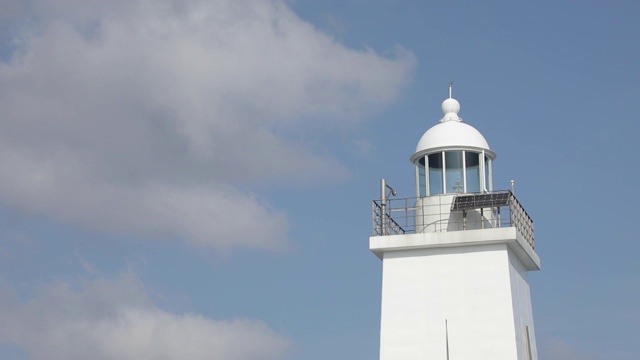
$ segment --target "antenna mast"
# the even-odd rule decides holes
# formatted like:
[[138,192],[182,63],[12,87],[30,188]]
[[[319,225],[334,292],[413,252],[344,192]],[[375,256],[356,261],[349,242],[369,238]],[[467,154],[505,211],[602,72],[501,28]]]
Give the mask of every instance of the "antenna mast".
[[449,344],[448,327],[448,321],[449,320],[445,319],[445,323],[446,341],[446,360],[449,360]]

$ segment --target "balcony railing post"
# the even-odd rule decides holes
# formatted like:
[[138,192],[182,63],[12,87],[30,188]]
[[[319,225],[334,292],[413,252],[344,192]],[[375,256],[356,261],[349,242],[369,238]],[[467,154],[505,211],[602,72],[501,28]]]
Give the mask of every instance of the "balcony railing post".
[[386,226],[386,218],[385,220],[386,214],[386,181],[385,179],[381,179],[381,215],[380,213],[381,221],[381,235],[387,235]]

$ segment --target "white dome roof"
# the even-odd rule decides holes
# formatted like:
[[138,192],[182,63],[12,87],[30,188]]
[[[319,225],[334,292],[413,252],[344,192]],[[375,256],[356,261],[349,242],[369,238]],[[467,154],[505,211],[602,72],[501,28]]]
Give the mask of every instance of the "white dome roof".
[[457,148],[458,147],[483,149],[490,150],[488,143],[480,132],[473,127],[463,122],[453,121],[447,121],[436,125],[429,129],[420,139],[416,148],[416,152],[447,147]]
[[417,145],[415,154],[410,158],[413,163],[416,158],[437,151],[449,149],[465,149],[479,151],[484,150],[491,158],[495,158],[495,154],[490,148],[488,143],[482,134],[478,130],[462,121],[458,114],[460,107],[459,102],[452,98],[448,98],[443,102],[442,107],[444,115],[439,124],[432,127],[422,136]]

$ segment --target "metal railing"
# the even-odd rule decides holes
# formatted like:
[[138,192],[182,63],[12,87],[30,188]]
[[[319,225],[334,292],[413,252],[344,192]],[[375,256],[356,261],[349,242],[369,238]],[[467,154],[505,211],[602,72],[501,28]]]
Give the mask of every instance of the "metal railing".
[[495,194],[501,194],[508,193],[508,202],[500,204],[491,204],[486,207],[463,210],[452,210],[452,195],[431,196],[428,201],[423,198],[390,198],[383,200],[374,200],[372,206],[373,236],[405,234],[428,232],[461,231],[474,229],[514,227],[519,231],[530,246],[535,249],[533,221],[510,190],[491,192]]

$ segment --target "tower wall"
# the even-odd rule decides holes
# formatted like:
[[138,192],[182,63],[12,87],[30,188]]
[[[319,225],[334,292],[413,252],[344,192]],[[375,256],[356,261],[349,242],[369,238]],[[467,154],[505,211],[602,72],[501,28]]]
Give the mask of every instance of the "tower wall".
[[517,343],[520,333],[516,334],[516,324],[522,324],[522,309],[514,309],[516,300],[512,298],[512,285],[517,284],[517,293],[528,294],[528,286],[509,254],[508,244],[494,244],[431,248],[383,252],[383,270],[380,360],[402,360],[446,359],[446,340],[445,319],[448,324],[449,350],[451,359],[462,360],[527,360]]
[[514,324],[516,331],[516,340],[518,352],[518,359],[530,359],[534,360],[538,359],[537,352],[530,291],[528,280],[528,273],[526,268],[514,252],[509,250],[509,273],[511,281],[511,286],[512,300],[514,312]]

